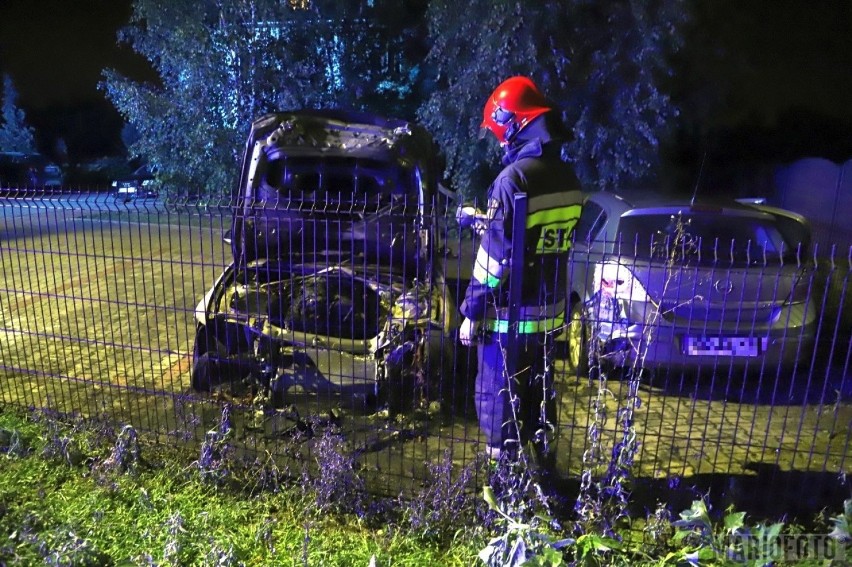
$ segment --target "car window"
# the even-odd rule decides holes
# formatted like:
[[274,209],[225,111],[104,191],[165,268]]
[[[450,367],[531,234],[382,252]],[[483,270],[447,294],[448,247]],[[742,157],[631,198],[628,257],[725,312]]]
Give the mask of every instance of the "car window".
[[724,264],[737,265],[761,264],[795,256],[796,248],[794,243],[787,242],[772,218],[743,215],[729,215],[714,213],[685,213],[680,215],[662,214],[634,214],[620,218],[617,245],[620,253],[642,259],[666,259],[674,252],[687,262],[702,265]]
[[293,197],[309,200],[329,199],[334,200],[374,200],[370,198],[410,193],[413,183],[406,182],[410,173],[380,161],[351,158],[321,158],[310,156],[309,157],[289,158],[284,157],[270,160],[267,165],[263,179],[263,186],[268,190],[264,193],[269,196],[269,189],[273,189],[281,196]]
[[601,206],[596,203],[588,200],[583,207],[580,218],[575,228],[575,241],[579,243],[590,243],[595,239],[605,223],[607,217],[606,213]]

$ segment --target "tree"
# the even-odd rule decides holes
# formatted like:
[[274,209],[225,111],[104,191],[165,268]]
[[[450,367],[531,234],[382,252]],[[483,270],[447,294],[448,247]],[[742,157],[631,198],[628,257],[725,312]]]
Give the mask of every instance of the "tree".
[[519,74],[531,76],[561,111],[563,121],[574,136],[565,147],[567,159],[573,160],[578,176],[586,186],[606,189],[621,186],[652,174],[658,159],[660,143],[679,113],[660,84],[670,71],[667,56],[681,45],[679,30],[686,19],[684,0],[618,0],[610,3],[587,0],[544,0],[534,3],[505,0],[474,0],[467,2],[432,0],[428,12],[430,46],[426,67],[433,70],[431,94],[419,110],[420,119],[433,133],[446,152],[449,181],[464,194],[472,195],[482,191],[494,172],[492,164],[498,163],[496,144],[475,144],[483,106],[490,91],[506,77]]
[[[356,0],[344,2],[322,2],[263,0],[135,0],[130,25],[120,33],[120,38],[149,60],[160,78],[159,84],[138,84],[111,70],[105,71],[104,89],[112,102],[140,134],[128,151],[151,162],[171,186],[192,187],[211,194],[228,194],[239,170],[238,160],[251,122],[266,112],[291,108],[332,107],[368,109],[386,99],[389,90],[399,93],[396,103],[408,93],[403,86],[408,69],[403,65],[395,74],[379,73],[392,35],[404,33],[404,24],[395,29],[379,24],[379,7]],[[383,80],[385,96],[376,101]]]
[[2,125],[0,125],[0,150],[29,153],[36,152],[33,129],[27,125],[24,111],[16,105],[18,96],[11,79],[8,75],[4,75],[3,82],[2,117]]

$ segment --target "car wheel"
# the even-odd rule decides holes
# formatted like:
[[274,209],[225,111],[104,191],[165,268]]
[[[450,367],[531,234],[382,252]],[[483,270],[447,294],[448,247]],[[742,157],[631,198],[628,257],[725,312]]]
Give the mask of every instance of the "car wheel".
[[570,371],[578,377],[587,377],[589,368],[588,357],[589,356],[588,345],[589,334],[583,311],[583,303],[578,300],[572,303],[571,307],[570,316],[567,326],[567,361]]
[[225,324],[217,325],[210,325],[200,325],[197,331],[193,352],[193,360],[191,376],[191,386],[198,391],[209,391],[222,384],[240,377],[247,372],[238,354],[247,347],[247,342],[241,335],[241,330],[238,326]]
[[210,353],[205,353],[198,356],[194,356],[193,361],[191,383],[194,390],[201,392],[208,392],[218,385],[222,383],[222,378],[215,361],[211,359]]

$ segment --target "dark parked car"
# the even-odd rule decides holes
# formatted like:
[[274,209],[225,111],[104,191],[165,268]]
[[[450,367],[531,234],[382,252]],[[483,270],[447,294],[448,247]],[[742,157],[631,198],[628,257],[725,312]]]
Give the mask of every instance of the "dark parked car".
[[644,192],[622,193],[599,192],[590,194],[576,230],[572,269],[574,307],[568,332],[570,362],[582,368],[587,359],[589,343],[594,346],[593,352],[627,366],[641,355],[648,366],[721,368],[744,367],[774,372],[777,367],[787,370],[811,357],[817,321],[817,301],[809,295],[809,265],[810,225],[797,213],[762,205],[759,200],[681,199]]
[[0,152],[0,188],[9,189],[53,189],[61,187],[63,183],[62,171],[57,165],[51,162],[43,155],[35,153],[9,152]]
[[458,323],[454,301],[446,295],[442,272],[434,262],[436,212],[431,209],[441,170],[435,144],[424,129],[412,123],[366,115],[326,111],[272,113],[254,122],[246,145],[239,185],[234,195],[235,210],[229,236],[234,262],[224,271],[196,308],[197,330],[193,355],[192,386],[204,392],[226,384],[247,384],[270,395],[278,405],[303,394],[362,400],[364,407],[386,405],[398,410],[435,399],[442,366],[451,361],[452,340]]
[[143,165],[135,170],[131,175],[112,181],[112,189],[117,200],[121,200],[128,202],[136,199],[157,198],[159,194],[157,188],[157,182],[154,173],[149,165]]

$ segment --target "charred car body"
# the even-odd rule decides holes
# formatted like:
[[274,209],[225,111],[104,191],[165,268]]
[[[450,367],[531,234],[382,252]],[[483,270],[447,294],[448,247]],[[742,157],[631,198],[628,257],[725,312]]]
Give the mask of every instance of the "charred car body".
[[230,234],[234,260],[196,308],[197,332],[193,356],[192,386],[198,390],[210,390],[222,384],[248,383],[268,393],[276,404],[289,403],[302,393],[402,408],[433,398],[444,367],[450,360],[451,338],[458,324],[454,302],[447,296],[440,268],[433,262],[436,212],[431,209],[441,167],[434,142],[422,127],[402,121],[331,111],[300,111],[270,114],[255,121],[247,142]]

